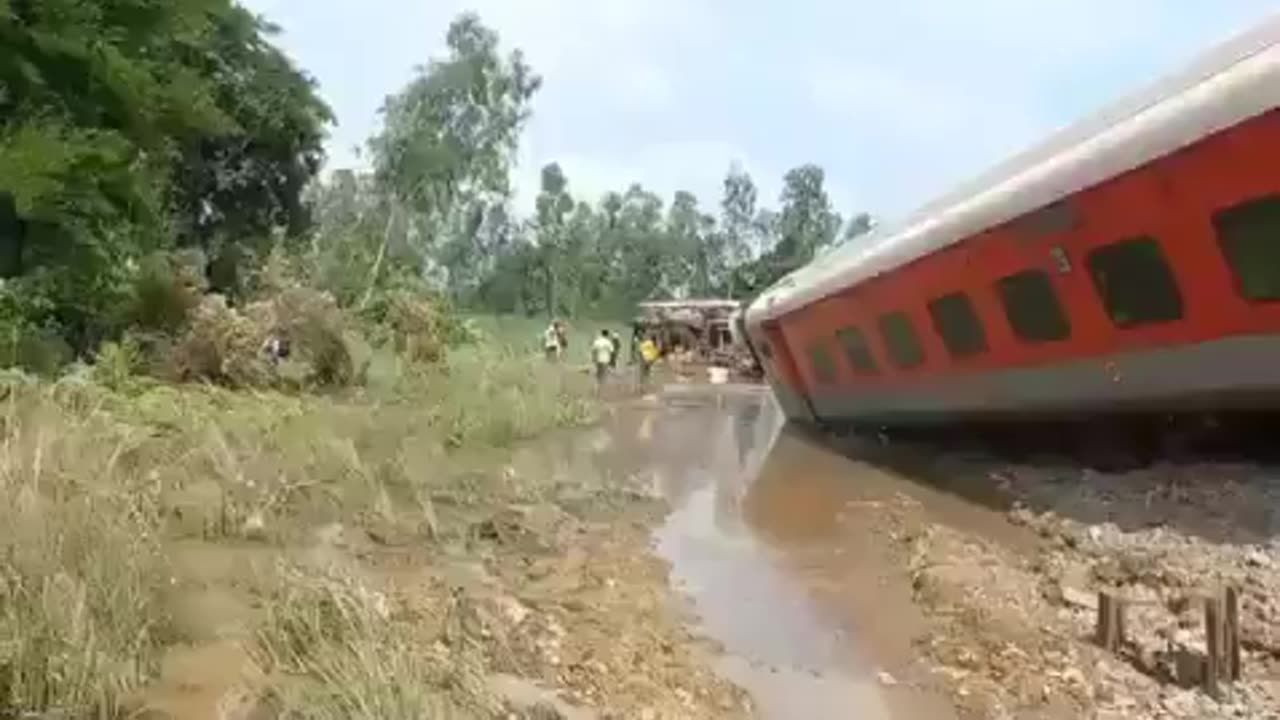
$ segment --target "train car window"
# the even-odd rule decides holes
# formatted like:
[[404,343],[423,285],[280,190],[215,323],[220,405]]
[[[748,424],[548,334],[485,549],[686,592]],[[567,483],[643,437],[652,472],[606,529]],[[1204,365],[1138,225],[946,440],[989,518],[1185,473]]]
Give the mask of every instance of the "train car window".
[[1221,248],[1238,280],[1240,291],[1246,299],[1257,301],[1280,300],[1280,195],[1272,195],[1248,201],[1217,212],[1213,217]]
[[924,352],[909,317],[904,312],[894,312],[879,317],[878,324],[880,333],[894,364],[903,369],[909,369],[924,363]]
[[834,360],[825,343],[817,342],[809,346],[809,354],[812,367],[815,375],[822,384],[834,384],[836,380],[836,369]]
[[1177,320],[1183,316],[1183,301],[1172,272],[1164,257],[1157,240],[1151,237],[1139,237],[1120,241],[1095,249],[1089,254],[1087,262],[1096,289],[1116,327],[1128,328]]
[[936,330],[953,357],[967,357],[987,350],[987,343],[983,326],[968,296],[960,291],[937,298],[929,303],[928,308]]
[[870,346],[861,330],[853,327],[847,327],[836,331],[835,335],[845,354],[851,366],[858,372],[866,374],[873,374],[879,371],[872,354]]
[[1031,343],[1058,341],[1069,337],[1071,330],[1069,320],[1047,273],[1037,270],[1028,270],[1000,279],[996,285],[1006,316],[1015,335],[1022,340]]

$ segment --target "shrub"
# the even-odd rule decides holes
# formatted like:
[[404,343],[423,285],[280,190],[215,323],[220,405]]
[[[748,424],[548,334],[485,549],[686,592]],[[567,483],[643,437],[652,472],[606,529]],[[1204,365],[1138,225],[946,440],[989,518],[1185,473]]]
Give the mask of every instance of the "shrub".
[[246,312],[260,326],[267,328],[267,337],[274,334],[288,342],[291,363],[304,369],[300,381],[307,386],[336,387],[350,385],[359,375],[351,345],[356,341],[348,338],[355,333],[332,295],[295,285],[270,298],[250,305]]
[[93,376],[96,381],[113,390],[120,390],[126,387],[142,367],[142,349],[137,339],[127,335],[119,342],[107,342],[100,347],[93,368]]
[[384,320],[396,351],[412,362],[438,362],[443,356],[447,340],[448,322],[439,303],[433,299],[406,291],[393,291],[387,299]]
[[230,387],[265,387],[271,383],[272,373],[263,349],[269,336],[270,326],[261,321],[247,317],[228,306],[225,296],[214,294],[204,297],[192,313],[186,328],[171,351],[178,381],[205,381]]
[[194,252],[156,253],[142,260],[133,283],[131,303],[127,316],[129,324],[137,329],[173,334],[181,330],[200,303],[206,289],[202,257]]

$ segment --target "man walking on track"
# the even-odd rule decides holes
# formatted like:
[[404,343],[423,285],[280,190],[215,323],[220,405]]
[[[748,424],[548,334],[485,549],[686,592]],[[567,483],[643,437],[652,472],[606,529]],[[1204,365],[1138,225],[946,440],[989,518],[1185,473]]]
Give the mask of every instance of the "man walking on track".
[[603,384],[613,362],[614,352],[614,344],[608,330],[602,330],[600,334],[592,344],[592,358],[594,363],[597,382]]

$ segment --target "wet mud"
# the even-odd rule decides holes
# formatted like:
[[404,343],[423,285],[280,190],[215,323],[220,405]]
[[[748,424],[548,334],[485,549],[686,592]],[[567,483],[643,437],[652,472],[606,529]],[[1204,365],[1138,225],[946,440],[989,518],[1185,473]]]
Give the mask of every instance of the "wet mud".
[[[468,684],[470,717],[868,719],[1279,717],[1280,544],[1270,508],[1280,507],[1280,483],[1210,466],[1170,482],[1167,474],[1100,476],[1069,467],[1014,466],[995,458],[859,439],[831,439],[787,426],[772,396],[761,387],[672,385],[650,396],[616,401],[596,428],[558,433],[457,471],[470,487],[468,499],[437,499],[431,540],[396,541],[338,523],[317,528],[304,548],[188,541],[174,544],[174,613],[188,643],[175,647],[147,704],[167,718],[247,718],[258,677],[246,651],[274,565],[285,558],[313,567],[341,565],[387,600],[386,614],[439,656],[442,669],[465,665],[482,677]],[[1197,689],[1175,687],[1125,656],[1107,657],[1091,644],[1089,595],[1106,586],[1163,598],[1195,590],[1206,577],[1242,583],[1249,591],[1241,616],[1252,636],[1244,681],[1229,703],[1202,698]],[[1137,616],[1133,653],[1162,657],[1163,621]],[[1244,519],[1234,536],[1226,531],[1233,517]],[[1222,476],[1232,492],[1213,491]]]

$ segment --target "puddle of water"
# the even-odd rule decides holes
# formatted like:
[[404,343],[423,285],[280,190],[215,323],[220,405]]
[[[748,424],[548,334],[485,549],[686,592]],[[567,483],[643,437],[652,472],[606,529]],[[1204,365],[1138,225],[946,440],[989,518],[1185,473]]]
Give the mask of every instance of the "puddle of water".
[[[920,693],[905,687],[888,688],[880,681],[886,636],[910,659],[910,630],[897,609],[887,612],[881,605],[909,606],[910,589],[902,586],[895,597],[882,592],[888,570],[871,553],[853,546],[843,509],[859,479],[842,476],[847,467],[824,467],[829,454],[783,430],[784,418],[767,390],[751,386],[674,386],[616,410],[599,429],[571,436],[565,443],[540,443],[534,457],[518,459],[518,465],[549,464],[563,477],[593,477],[607,483],[621,478],[644,479],[674,510],[655,535],[656,551],[672,565],[672,580],[687,597],[702,630],[724,648],[720,672],[749,691],[763,717],[785,719],[927,717],[944,719],[952,714],[948,705],[910,700]],[[869,633],[868,626],[890,626],[893,632]]]
[[770,396],[738,389],[721,390],[709,397],[684,388],[673,412],[670,406],[645,418],[659,474],[659,489],[675,509],[655,536],[657,551],[672,564],[672,579],[691,599],[704,631],[722,645],[727,653],[720,664],[721,672],[751,693],[762,716],[769,718],[886,718],[890,717],[868,659],[859,654],[852,627],[818,605],[808,586],[786,570],[787,558],[759,538],[743,512],[752,486],[782,427],[781,417]]

